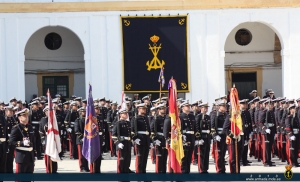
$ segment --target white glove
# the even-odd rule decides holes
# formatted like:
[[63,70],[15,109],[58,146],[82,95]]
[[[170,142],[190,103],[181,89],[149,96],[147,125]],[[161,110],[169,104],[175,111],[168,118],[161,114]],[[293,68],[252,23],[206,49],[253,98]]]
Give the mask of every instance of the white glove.
[[66,130],[70,133],[73,131],[71,130],[73,129],[69,128]]
[[215,141],[216,139],[219,143],[221,139],[221,138],[218,134],[215,138]]
[[38,160],[36,156],[35,158],[35,161]]
[[270,134],[271,130],[270,132],[270,129],[266,129],[266,133]]
[[237,139],[238,139],[238,143],[241,139],[241,136],[239,135]]
[[153,148],[153,143],[150,143],[150,146],[148,147]]
[[134,142],[138,145],[140,145],[140,139],[138,137],[137,140],[136,138]]
[[26,140],[23,140],[23,145],[26,146],[30,146],[30,141],[28,139],[24,139]]
[[203,145],[204,144],[204,140],[202,139],[200,140],[199,141],[199,145]]
[[159,146],[160,146],[161,142],[162,141],[156,140],[155,139],[155,144]]
[[105,144],[105,142],[103,142],[102,145],[103,147]]
[[195,146],[199,145],[199,140],[195,140]]
[[83,143],[83,139],[80,139],[80,142]]
[[45,145],[45,140],[43,140],[42,143],[42,145]]
[[118,146],[118,148],[123,149],[124,145],[121,143],[119,143]]
[[294,141],[295,140],[295,136],[294,135],[290,137],[291,138],[289,139]]
[[186,136],[184,135],[182,135],[184,143],[186,140]]
[[244,146],[248,145],[248,141],[246,139],[244,145]]

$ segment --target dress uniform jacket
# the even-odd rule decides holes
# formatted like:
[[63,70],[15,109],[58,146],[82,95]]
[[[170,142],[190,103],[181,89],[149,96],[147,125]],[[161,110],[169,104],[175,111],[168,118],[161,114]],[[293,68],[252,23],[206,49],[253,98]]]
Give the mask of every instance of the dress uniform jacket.
[[[289,159],[288,160],[290,165],[293,165],[299,167],[299,164],[297,160],[298,156],[299,145],[300,135],[300,122],[298,116],[297,118],[297,114],[295,117],[292,115],[288,115],[285,121],[285,129],[287,133],[288,141],[287,147],[290,151],[290,153],[288,156]],[[290,140],[291,135],[292,136],[295,136],[295,140],[294,141]]]
[[245,141],[249,141],[250,137],[249,139],[249,135],[252,131],[252,125],[250,112],[246,110],[242,110],[244,111],[241,111],[241,115],[243,124],[244,131],[243,129],[244,135],[244,137]]
[[76,136],[76,143],[78,151],[79,165],[81,171],[89,171],[88,162],[82,155],[82,147],[84,134],[85,128],[84,130],[85,124],[85,117],[80,117],[75,120],[74,129]]
[[[8,139],[8,148],[7,154],[6,158],[7,156],[6,167],[6,173],[13,173],[13,168],[14,154],[15,146],[10,144]],[[13,127],[18,124],[18,122],[14,116],[10,117],[7,117],[6,115],[5,120],[6,120],[7,132],[8,138],[10,137],[10,134]]]
[[70,134],[71,140],[68,141],[71,142],[72,146],[72,148],[70,150],[70,158],[78,159],[78,152],[76,144],[76,138],[74,124],[75,126],[75,121],[78,117],[79,119],[79,114],[77,110],[69,110],[66,115],[64,123],[65,125],[65,129],[71,128],[72,130],[72,132]]
[[2,116],[0,116],[0,173],[4,173],[6,170],[6,165],[5,167],[6,160],[7,144],[8,138],[7,127],[7,123],[5,122],[5,118]]
[[[33,127],[29,124],[24,125],[22,124],[18,124],[12,128],[11,134],[9,140],[10,144],[16,146],[16,152],[15,161],[17,164],[16,168],[18,173],[33,173],[34,169],[34,164],[36,153],[35,154],[35,149],[34,136],[35,138]],[[30,142],[30,146],[24,146],[23,141],[23,140],[26,136]]]

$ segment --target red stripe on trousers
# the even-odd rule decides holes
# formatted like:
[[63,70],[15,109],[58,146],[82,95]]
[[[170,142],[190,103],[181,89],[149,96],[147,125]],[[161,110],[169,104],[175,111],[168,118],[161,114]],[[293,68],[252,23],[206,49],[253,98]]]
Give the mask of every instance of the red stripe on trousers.
[[197,149],[198,152],[198,156],[197,154],[198,160],[198,170],[200,173],[203,172],[203,171],[201,167],[201,163],[200,150],[200,146],[198,146],[198,151]]
[[215,145],[215,154],[216,168],[216,172],[219,173],[220,171],[219,167],[218,169],[219,158],[218,160],[219,155],[217,143],[217,140],[215,143],[216,147]]
[[155,165],[156,167],[156,173],[159,173],[158,169],[159,165],[159,162],[158,151],[156,147],[155,145],[155,147],[156,161]]
[[136,173],[139,173],[138,166],[138,157],[139,159],[138,154],[138,148],[135,144],[135,147],[134,147],[136,151],[136,164],[135,162]]
[[120,150],[119,148],[118,152],[117,165],[117,173],[120,173],[120,166],[121,168],[120,163],[120,156],[121,158],[120,154],[121,156]]

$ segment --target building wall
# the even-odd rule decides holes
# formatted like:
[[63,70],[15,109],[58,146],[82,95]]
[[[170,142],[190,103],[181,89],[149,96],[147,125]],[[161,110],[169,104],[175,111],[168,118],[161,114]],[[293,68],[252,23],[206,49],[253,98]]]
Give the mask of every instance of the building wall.
[[[21,99],[25,99],[24,70],[24,65],[25,57],[24,52],[28,39],[38,30],[44,27],[50,26],[54,27],[61,26],[73,31],[80,40],[84,48],[85,83],[91,83],[93,86],[93,93],[94,97],[99,97],[104,96],[112,100],[120,100],[122,89],[122,39],[120,20],[120,15],[149,15],[153,14],[154,16],[165,15],[189,14],[188,23],[189,29],[188,42],[189,46],[188,50],[189,56],[188,55],[191,83],[190,93],[186,94],[185,98],[191,101],[201,98],[204,101],[213,102],[216,97],[225,94],[225,77],[224,70],[226,54],[225,53],[225,43],[228,36],[233,29],[241,23],[250,22],[260,22],[265,24],[275,31],[282,43],[283,95],[289,97],[300,97],[299,91],[300,85],[296,85],[290,81],[292,74],[298,71],[300,55],[299,46],[300,48],[300,18],[300,8],[262,8],[260,9],[229,9],[207,10],[193,10],[169,11],[165,10],[155,11],[124,11],[86,12],[52,13],[12,13],[0,14],[0,36],[1,34],[0,43],[4,48],[1,47],[0,56],[5,62],[1,68],[3,77],[0,78],[1,87],[0,93],[5,101],[14,96]],[[87,84],[85,84],[85,90],[87,90]]]

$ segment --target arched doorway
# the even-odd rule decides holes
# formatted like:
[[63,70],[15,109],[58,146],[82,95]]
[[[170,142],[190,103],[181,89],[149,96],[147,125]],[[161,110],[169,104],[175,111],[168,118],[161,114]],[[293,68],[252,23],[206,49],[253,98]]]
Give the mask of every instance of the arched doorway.
[[56,94],[62,94],[64,98],[69,99],[73,93],[77,96],[85,97],[85,74],[84,53],[84,49],[82,43],[75,33],[64,27],[57,26],[55,27],[45,27],[35,32],[29,39],[25,48],[25,97],[27,101],[31,101],[33,93],[39,96],[45,95],[49,87],[52,97]]
[[253,90],[257,90],[259,96],[263,97],[267,89],[272,89],[277,97],[282,96],[282,70],[281,43],[277,34],[268,26],[262,23],[256,22],[247,22],[239,25],[232,30],[226,39],[225,48],[225,71],[226,87],[228,90],[235,84],[239,92],[240,99],[246,99],[250,97],[249,93]]

